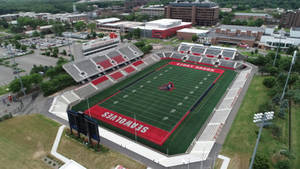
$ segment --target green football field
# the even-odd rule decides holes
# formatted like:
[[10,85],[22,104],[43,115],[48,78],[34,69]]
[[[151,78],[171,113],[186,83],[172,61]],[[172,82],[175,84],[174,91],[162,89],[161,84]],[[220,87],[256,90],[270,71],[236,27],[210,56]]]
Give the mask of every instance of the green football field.
[[[170,132],[174,127],[199,99],[212,84],[219,75],[219,73],[210,72],[172,65],[167,65],[158,70],[157,69],[169,62],[168,60],[163,60],[128,78],[104,91],[97,94],[89,99],[90,107],[97,105],[129,117],[134,117],[138,120],[151,125]],[[165,153],[171,154],[184,153],[219,101],[234,78],[236,73],[231,70],[226,70],[214,85],[193,111],[192,110],[162,146],[156,144],[142,138],[138,138],[139,142]],[[99,124],[109,129],[113,130],[130,138],[134,138],[133,134],[106,123],[100,122]],[[86,100],[72,107],[72,110],[79,111],[84,111],[88,109]],[[159,88],[171,81],[174,85],[173,91],[160,90]],[[144,76],[154,70],[156,71],[145,77]],[[103,102],[100,102],[109,97],[111,97]],[[117,95],[112,95],[119,91]]]
[[[203,94],[213,82],[219,74],[218,73],[210,72],[188,68],[171,65],[167,65],[161,69],[123,90],[118,94],[110,98],[100,105],[101,106],[129,117],[133,117],[135,113],[136,119],[143,122],[167,131],[171,131],[172,129]],[[171,91],[161,90],[158,88],[169,82],[173,82],[175,88]]]

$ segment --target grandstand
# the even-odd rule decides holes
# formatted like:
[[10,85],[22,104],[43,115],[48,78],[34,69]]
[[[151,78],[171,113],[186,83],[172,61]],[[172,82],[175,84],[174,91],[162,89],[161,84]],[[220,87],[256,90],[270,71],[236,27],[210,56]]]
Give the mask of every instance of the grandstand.
[[181,43],[178,48],[178,52],[180,53],[184,53],[191,54],[197,56],[204,56],[214,58],[216,58],[228,60],[234,60],[236,56],[238,53],[236,49],[232,48],[228,48],[216,46],[206,46],[198,44],[186,43]]
[[81,60],[79,60],[65,64],[63,67],[66,72],[71,75],[76,82],[80,82],[96,76],[104,74],[116,67],[118,66],[122,66],[124,63],[129,64],[140,58],[143,54],[138,48],[131,44],[123,44],[125,45],[120,45],[116,49],[103,51],[94,55],[91,57],[87,57]]

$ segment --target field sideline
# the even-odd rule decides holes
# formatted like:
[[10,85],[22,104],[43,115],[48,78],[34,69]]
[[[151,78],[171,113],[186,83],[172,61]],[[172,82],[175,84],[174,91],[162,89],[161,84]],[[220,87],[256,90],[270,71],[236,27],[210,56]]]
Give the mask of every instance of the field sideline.
[[[138,137],[138,141],[143,143],[162,152],[167,153],[171,155],[173,154],[184,153],[204,123],[207,119],[207,118],[215,107],[219,100],[223,95],[229,85],[230,85],[236,74],[233,70],[226,70],[223,74],[219,79],[215,85],[195,109],[195,110],[188,115],[174,132],[165,143],[161,146],[155,144],[142,138]],[[131,82],[156,69],[164,65],[170,61],[168,60],[163,60],[158,63],[151,66],[133,76],[132,76],[100,93],[88,99],[90,107],[98,103],[102,100],[108,97],[117,92],[125,86]],[[130,138],[134,139],[134,135],[108,124],[99,122],[99,124],[109,129],[114,130]],[[83,101],[73,107],[72,106],[72,110],[79,111],[85,111],[87,108],[87,101]]]

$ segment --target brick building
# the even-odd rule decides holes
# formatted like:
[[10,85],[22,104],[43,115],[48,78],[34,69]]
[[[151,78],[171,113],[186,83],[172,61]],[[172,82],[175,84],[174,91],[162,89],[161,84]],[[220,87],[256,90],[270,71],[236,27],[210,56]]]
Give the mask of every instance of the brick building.
[[296,27],[300,27],[300,9],[299,9],[295,11],[291,11],[291,10],[284,13],[282,15],[280,22],[280,26],[287,28]]
[[207,1],[199,2],[200,1],[190,2],[183,2],[178,1],[170,3],[165,7],[165,17],[168,18],[176,19],[180,19],[185,22],[192,22],[192,24],[204,26],[210,26],[214,25],[218,22],[219,12],[219,7],[216,3]]
[[262,13],[234,13],[234,19],[237,20],[247,20],[252,19],[254,20],[261,19],[265,21],[268,19],[270,19],[273,17],[268,14]]
[[236,26],[234,25],[222,25],[218,27],[208,35],[211,40],[211,43],[215,45],[220,43],[227,44],[232,44],[237,45],[242,44],[246,44],[251,47],[256,46],[258,41],[260,41],[261,38],[264,33],[264,29],[260,27],[237,26]]
[[181,40],[192,40],[192,37],[196,35],[198,37],[198,41],[201,43],[204,43],[208,41],[207,35],[209,32],[209,30],[204,30],[189,28],[183,28],[185,29],[178,30],[177,33],[177,38]]

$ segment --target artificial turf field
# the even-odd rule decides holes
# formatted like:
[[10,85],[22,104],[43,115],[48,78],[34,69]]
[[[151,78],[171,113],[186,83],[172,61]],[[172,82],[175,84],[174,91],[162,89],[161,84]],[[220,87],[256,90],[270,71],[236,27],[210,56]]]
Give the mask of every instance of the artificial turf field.
[[[143,133],[137,133],[139,141],[149,146],[170,154],[184,153],[220,99],[235,76],[235,72],[231,70],[225,70],[223,74],[219,73],[185,67],[169,64],[171,60],[164,60],[125,80],[98,94],[89,99],[90,108],[87,112],[87,102],[84,101],[71,108],[76,111],[86,111],[86,113],[96,112],[102,109],[103,113],[110,111],[114,114],[119,114],[134,122],[140,122],[145,126],[150,128],[153,127],[165,131],[158,134],[162,138],[152,139],[143,136]],[[128,130],[126,131],[115,125],[110,125],[108,121],[102,120],[99,124],[134,139],[134,134]],[[161,90],[158,88],[171,81],[175,85],[172,91]],[[159,141],[167,138],[167,140]],[[112,114],[109,118],[113,117]]]

